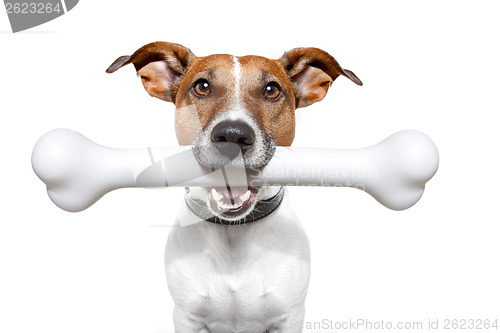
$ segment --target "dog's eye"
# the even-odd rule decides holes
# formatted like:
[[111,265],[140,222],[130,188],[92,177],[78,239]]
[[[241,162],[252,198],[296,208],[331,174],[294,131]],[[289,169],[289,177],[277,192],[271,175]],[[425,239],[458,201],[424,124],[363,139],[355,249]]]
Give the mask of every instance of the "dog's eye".
[[265,97],[269,100],[276,100],[281,94],[281,89],[278,83],[274,82],[269,82],[266,86],[264,92],[264,97]]
[[209,82],[205,79],[198,79],[193,86],[193,90],[196,96],[201,97],[203,97],[209,95],[211,92],[211,90]]

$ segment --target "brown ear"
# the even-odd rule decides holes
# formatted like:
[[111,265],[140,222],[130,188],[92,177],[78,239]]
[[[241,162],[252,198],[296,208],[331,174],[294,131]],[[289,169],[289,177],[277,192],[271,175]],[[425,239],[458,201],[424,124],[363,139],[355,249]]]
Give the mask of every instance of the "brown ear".
[[140,76],[145,89],[151,96],[170,102],[175,102],[175,95],[179,84],[189,65],[196,56],[187,48],[178,44],[163,42],[155,42],[143,46],[130,56],[122,56],[115,60],[105,72],[111,73],[128,64],[133,63],[139,76]]
[[279,60],[283,65],[294,86],[296,94],[296,108],[308,106],[323,99],[333,81],[340,75],[345,76],[358,85],[362,86],[362,83],[353,72],[342,68],[334,58],[326,52],[317,48],[297,48],[285,53]]

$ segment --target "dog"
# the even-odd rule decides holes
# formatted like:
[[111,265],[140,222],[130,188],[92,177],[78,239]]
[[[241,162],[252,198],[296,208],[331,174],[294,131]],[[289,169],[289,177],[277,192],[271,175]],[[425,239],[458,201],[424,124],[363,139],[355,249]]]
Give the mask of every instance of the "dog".
[[[247,333],[276,333],[301,332],[305,313],[305,301],[310,277],[310,255],[309,240],[288,202],[286,190],[278,186],[252,187],[186,188],[185,200],[189,213],[204,222],[170,230],[165,252],[165,265],[168,287],[175,304],[173,316],[176,333]],[[342,68],[330,54],[318,48],[296,48],[284,53],[282,57],[275,60],[253,55],[240,57],[224,54],[197,57],[187,48],[178,44],[163,42],[154,42],[141,47],[130,56],[118,57],[106,71],[111,73],[128,64],[133,64],[148,95],[176,104],[175,131],[179,145],[191,145],[197,161],[205,167],[220,168],[228,165],[250,169],[261,169],[272,157],[276,146],[291,146],[295,135],[295,110],[323,100],[336,77],[344,76],[359,86],[363,84],[353,72]]]

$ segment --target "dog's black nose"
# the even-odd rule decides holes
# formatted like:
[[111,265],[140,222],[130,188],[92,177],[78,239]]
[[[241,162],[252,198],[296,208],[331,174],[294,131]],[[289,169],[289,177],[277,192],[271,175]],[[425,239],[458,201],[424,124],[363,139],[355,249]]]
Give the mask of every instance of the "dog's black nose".
[[249,125],[243,122],[225,121],[216,125],[213,129],[211,135],[211,140],[215,146],[223,155],[234,158],[240,151],[244,155],[248,149],[255,143],[255,133]]

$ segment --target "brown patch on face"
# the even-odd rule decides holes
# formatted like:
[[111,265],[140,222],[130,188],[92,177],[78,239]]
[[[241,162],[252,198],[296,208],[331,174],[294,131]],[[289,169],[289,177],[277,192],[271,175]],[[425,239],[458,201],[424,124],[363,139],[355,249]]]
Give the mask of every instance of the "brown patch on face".
[[[246,56],[239,58],[241,66],[241,97],[242,101],[252,117],[258,122],[263,130],[275,141],[276,145],[283,146],[290,146],[293,142],[295,130],[295,95],[289,78],[280,62],[257,56]],[[269,84],[274,85],[275,82],[280,90],[280,95],[275,100],[270,100],[266,98],[264,93],[266,88]]]
[[[242,104],[246,113],[258,123],[261,129],[267,133],[278,146],[290,146],[293,142],[295,131],[295,94],[289,78],[282,65],[279,61],[257,56],[246,56],[237,58],[240,65],[239,90],[240,102],[235,99],[237,86],[236,82],[234,57],[230,55],[211,55],[211,56],[195,59],[183,79],[178,90],[176,100],[176,133],[180,145],[188,145],[192,143],[197,133],[208,126],[211,121],[221,113],[236,107],[238,102]],[[208,96],[200,97],[193,93],[193,85],[203,79],[209,82],[211,92]],[[264,94],[266,87],[269,83],[276,83],[280,90],[280,95],[274,100],[267,99]]]
[[[233,75],[233,61],[231,55],[211,55],[206,57],[202,57],[195,59],[185,75],[178,89],[176,99],[176,118],[175,123],[178,142],[182,145],[188,145],[192,143],[197,133],[202,129],[206,128],[210,122],[221,112],[227,109],[232,100],[231,93],[235,83]],[[201,80],[205,80],[209,83],[210,91],[208,95],[201,97],[196,95],[193,91],[193,86]]]

